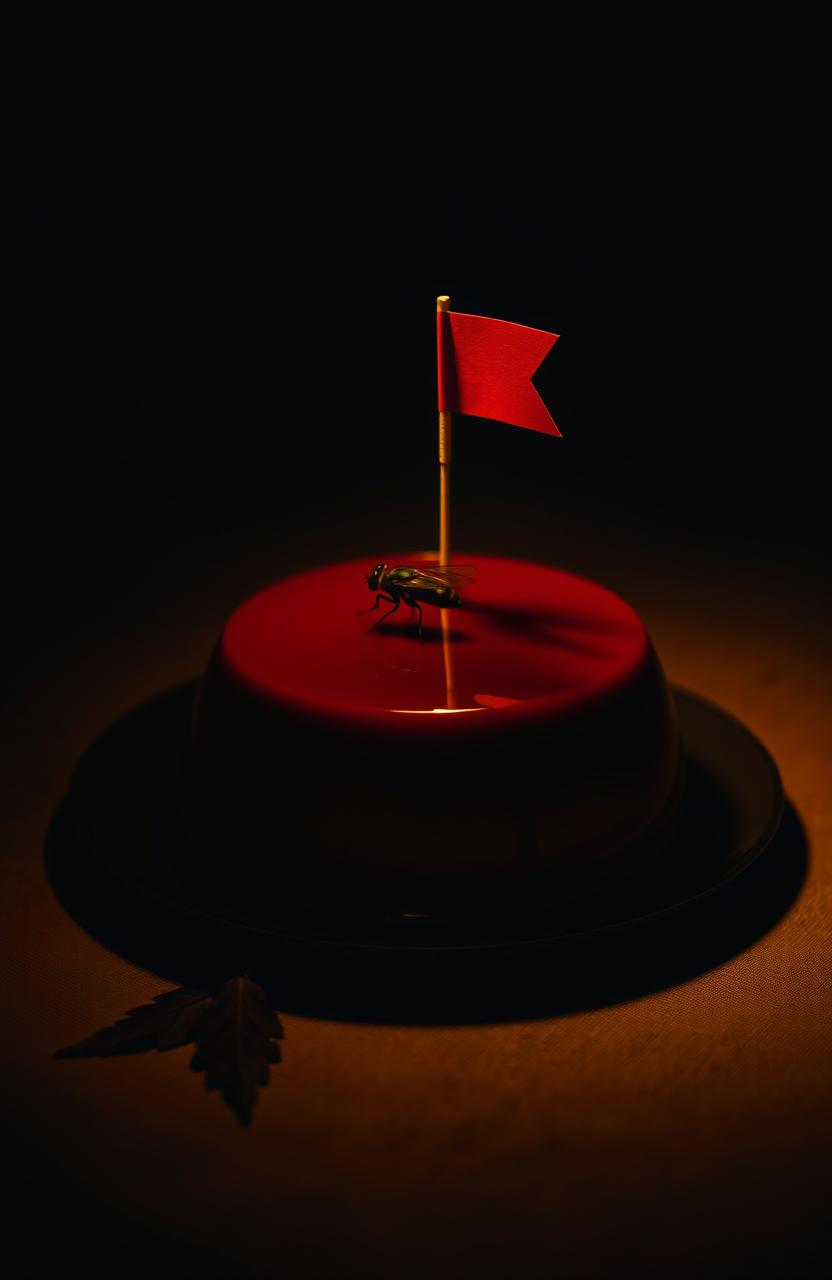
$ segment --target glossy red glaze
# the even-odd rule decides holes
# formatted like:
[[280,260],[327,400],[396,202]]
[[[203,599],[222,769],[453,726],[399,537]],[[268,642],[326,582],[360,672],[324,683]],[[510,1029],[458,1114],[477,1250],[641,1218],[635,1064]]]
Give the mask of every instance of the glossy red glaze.
[[[244,601],[228,621],[201,684],[196,706],[192,747],[183,777],[182,811],[194,845],[233,882],[279,898],[341,910],[475,909],[473,905],[546,891],[566,895],[625,872],[643,854],[642,837],[671,805],[678,777],[675,719],[663,672],[639,619],[629,606],[600,586],[545,565],[483,556],[460,556],[475,572],[461,608],[446,611],[451,639],[443,644],[440,610],[425,604],[423,643],[406,604],[369,635],[378,612],[362,612],[374,600],[364,580],[374,565],[364,560],[333,565],[285,579]],[[392,555],[377,558],[393,565],[428,564],[428,556]]]

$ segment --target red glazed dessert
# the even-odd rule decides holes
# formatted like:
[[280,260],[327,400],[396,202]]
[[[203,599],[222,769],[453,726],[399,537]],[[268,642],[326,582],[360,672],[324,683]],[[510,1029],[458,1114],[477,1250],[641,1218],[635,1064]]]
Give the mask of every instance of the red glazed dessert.
[[[476,574],[461,608],[446,612],[451,638],[444,644],[439,611],[425,605],[422,642],[406,605],[369,636],[366,630],[380,614],[355,612],[372,603],[365,581],[369,560],[332,565],[277,582],[244,602],[229,619],[200,686],[182,792],[182,813],[194,848],[228,882],[285,905],[349,912],[418,913],[466,911],[536,902],[538,893],[567,897],[623,876],[647,857],[678,793],[679,752],[673,704],[662,670],[642,623],[626,603],[596,584],[544,565],[491,557],[463,557]],[[390,565],[431,563],[424,555],[380,556]]]

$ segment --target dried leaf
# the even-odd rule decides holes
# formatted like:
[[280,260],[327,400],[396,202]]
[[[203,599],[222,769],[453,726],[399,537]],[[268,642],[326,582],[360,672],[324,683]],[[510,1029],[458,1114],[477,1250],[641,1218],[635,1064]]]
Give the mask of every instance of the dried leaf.
[[261,988],[245,975],[228,980],[214,996],[182,987],[155,997],[152,1004],[128,1010],[124,1019],[53,1055],[61,1059],[136,1053],[151,1049],[166,1050],[192,1042],[197,1046],[191,1064],[193,1071],[204,1071],[207,1088],[220,1090],[223,1101],[232,1109],[242,1124],[249,1125],[258,1087],[268,1084],[270,1064],[280,1062],[279,1041],[283,1035],[280,1021]]
[[191,1063],[192,1071],[204,1071],[207,1089],[219,1089],[223,1100],[243,1125],[249,1125],[258,1087],[268,1084],[270,1064],[280,1062],[279,1040],[283,1034],[280,1022],[262,989],[245,975],[225,982],[198,1021],[194,1034],[197,1049]]
[[125,1018],[97,1032],[75,1045],[60,1050],[53,1056],[60,1059],[135,1053],[154,1048],[167,1050],[193,1041],[195,1028],[206,1007],[211,1003],[211,997],[203,992],[179,988],[154,997],[153,1003],[128,1010]]

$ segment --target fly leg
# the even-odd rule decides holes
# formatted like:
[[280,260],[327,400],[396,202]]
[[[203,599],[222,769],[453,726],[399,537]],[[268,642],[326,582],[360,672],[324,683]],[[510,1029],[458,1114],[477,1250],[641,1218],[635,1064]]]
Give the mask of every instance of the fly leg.
[[365,634],[370,634],[382,621],[393,613],[397,611],[400,605],[401,601],[399,597],[394,598],[380,593],[385,601],[392,602],[393,607],[383,614],[368,630]]
[[408,605],[418,613],[418,637],[421,641],[423,639],[422,628],[422,612],[421,605],[408,594],[403,596],[403,597]]
[[356,611],[356,616],[375,610],[378,610],[379,606],[379,601],[383,598],[387,603],[392,603],[393,598],[381,592],[376,594],[375,603],[367,608]]

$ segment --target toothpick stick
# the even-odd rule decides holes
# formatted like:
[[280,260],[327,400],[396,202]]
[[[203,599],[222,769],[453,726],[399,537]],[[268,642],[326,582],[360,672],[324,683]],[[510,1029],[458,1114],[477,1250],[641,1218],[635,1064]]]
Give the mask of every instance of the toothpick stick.
[[[440,515],[439,538],[439,558],[441,564],[449,564],[451,560],[451,527],[450,504],[451,456],[451,427],[452,417],[451,412],[439,410],[439,450],[438,455],[440,479]],[[446,312],[450,311],[450,296],[437,296],[437,312]]]
[[[441,565],[448,565],[451,561],[450,477],[451,467],[451,412],[439,410],[439,449],[438,453],[440,484],[439,559]],[[441,609],[440,613],[447,706],[449,710],[455,709],[455,688],[450,623],[447,610]],[[437,296],[437,312],[448,312],[450,308],[450,296]]]

